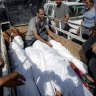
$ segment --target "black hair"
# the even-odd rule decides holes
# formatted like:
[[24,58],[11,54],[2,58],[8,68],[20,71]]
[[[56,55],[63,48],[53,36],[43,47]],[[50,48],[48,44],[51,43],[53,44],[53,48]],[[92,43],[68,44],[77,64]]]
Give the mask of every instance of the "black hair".
[[38,6],[36,11],[38,14],[40,9],[43,10],[45,9],[41,6]]
[[90,3],[94,4],[94,0],[89,0]]

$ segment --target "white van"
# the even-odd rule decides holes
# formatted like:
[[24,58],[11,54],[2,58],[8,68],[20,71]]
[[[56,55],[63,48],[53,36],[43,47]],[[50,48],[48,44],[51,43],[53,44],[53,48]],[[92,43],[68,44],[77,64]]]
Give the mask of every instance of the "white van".
[[[83,18],[84,8],[85,10],[85,4],[84,3],[72,2],[68,2],[62,1],[62,3],[67,5],[69,8],[69,13],[70,17],[68,21],[69,22],[69,26],[70,26],[69,32],[76,33],[78,28],[79,28],[79,24],[80,25]],[[56,3],[54,2],[48,2],[50,3],[45,3],[44,7],[45,11],[45,14],[50,17],[53,18],[54,18],[54,8],[56,5]],[[54,24],[54,22],[51,23]]]

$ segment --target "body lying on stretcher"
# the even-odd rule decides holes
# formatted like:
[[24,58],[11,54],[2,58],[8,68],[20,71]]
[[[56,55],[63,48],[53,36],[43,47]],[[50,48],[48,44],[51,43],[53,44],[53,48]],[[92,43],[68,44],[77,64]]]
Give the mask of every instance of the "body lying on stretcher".
[[[55,96],[59,94],[59,96],[93,96],[88,89],[89,89],[88,83],[84,82],[84,85],[83,83],[79,77],[79,76],[83,76],[83,79],[87,79],[83,75],[87,73],[88,73],[86,65],[71,54],[68,49],[67,49],[59,43],[53,40],[50,40],[50,42],[53,46],[53,48],[51,48],[47,45],[43,43],[38,40],[31,46],[25,49],[23,49],[24,45],[23,41],[21,37],[16,35],[16,36],[9,45],[9,55],[11,63],[11,67],[13,72],[17,72],[25,76],[26,80],[25,85],[16,87],[17,95],[18,96],[41,96],[39,95],[46,96]],[[89,77],[90,81],[95,82],[93,81],[92,81]]]

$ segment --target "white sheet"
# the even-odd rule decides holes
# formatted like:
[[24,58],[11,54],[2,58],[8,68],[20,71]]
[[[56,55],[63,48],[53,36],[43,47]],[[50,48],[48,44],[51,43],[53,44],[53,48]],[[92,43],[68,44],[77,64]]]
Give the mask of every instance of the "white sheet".
[[[82,62],[71,54],[70,51],[63,46],[59,43],[53,40],[50,40],[50,42],[53,46],[53,50],[54,48],[63,58],[67,58],[67,60],[72,62],[76,67],[84,73],[88,73],[88,70],[87,65]],[[70,45],[69,44],[69,46],[70,46]]]
[[[63,94],[63,96],[92,96],[92,95],[83,85],[81,81],[73,70],[70,66],[68,60],[70,61],[66,55],[67,54],[69,54],[67,49],[65,50],[64,50],[65,48],[61,45],[58,43],[54,41],[49,41],[53,44],[53,48],[51,48],[45,44],[41,42],[38,40],[32,45],[34,46],[29,47],[24,50],[23,49],[23,43],[17,42],[18,40],[19,39],[22,41],[20,38],[17,38],[17,40],[13,41],[14,42],[10,44],[9,48],[10,48],[9,52],[11,59],[14,59],[10,62],[12,62],[12,66],[13,72],[18,72],[23,75],[24,75],[27,80],[26,81],[24,86],[21,86],[17,87],[17,96],[38,96],[40,95],[38,91],[38,88],[42,96],[55,96],[55,92],[54,90],[55,88]],[[70,55],[69,58],[70,56],[75,60],[77,60],[76,58],[74,59],[74,56]],[[60,46],[61,50],[58,49]],[[66,54],[63,52],[66,51]],[[64,53],[63,55],[60,53]],[[84,70],[86,73],[85,69]]]
[[[35,63],[35,66],[36,64],[41,72],[42,72],[42,71],[45,65],[46,70],[49,74],[50,79],[51,77],[52,83],[52,84],[54,87],[55,88],[63,94],[63,96],[76,96],[78,95],[75,95],[73,89],[75,90],[76,88],[76,90],[80,88],[77,87],[82,85],[83,86],[81,81],[73,70],[70,66],[68,61],[67,59],[62,57],[57,51],[53,49],[54,47],[54,46],[53,44],[53,48],[51,48],[47,45],[43,43],[38,40],[39,41],[37,41],[33,44],[34,45],[25,49],[27,55],[31,61]],[[78,93],[80,93],[78,96],[88,96],[88,95],[89,93],[90,94],[89,96],[92,96],[91,95],[92,94],[84,87],[86,90],[86,91],[85,93],[84,89],[80,90],[82,91]],[[43,55],[33,55],[37,53],[34,53],[32,50],[35,49],[33,50],[37,51],[41,54]],[[37,72],[35,71],[38,70],[39,69],[34,69],[33,67],[33,70],[35,70],[34,72],[34,76],[35,76],[39,73]],[[41,64],[40,62],[41,58],[44,58],[42,59],[44,63],[43,67],[41,67],[42,62]],[[37,86],[39,85],[37,81],[39,79],[35,79],[35,81],[36,81],[38,85]],[[39,83],[42,83],[41,86],[45,85],[41,82]],[[85,95],[86,93],[87,94],[87,95]],[[51,96],[53,95],[48,95]],[[55,42],[54,40],[53,42]],[[38,63],[39,61],[39,65]],[[42,74],[43,76],[43,73]],[[43,78],[42,79],[43,81]]]
[[[40,96],[39,92],[38,91],[37,87],[33,79],[32,67],[32,63],[31,65],[27,58],[25,54],[25,51],[23,49],[23,45],[21,37],[16,37],[14,41],[13,39],[13,41],[10,45],[9,48],[9,57],[11,58],[10,62],[11,60],[11,68],[13,72],[19,72],[17,73],[21,74],[26,78],[25,85],[21,86],[17,86],[16,88],[17,94],[17,96]],[[22,42],[19,42],[20,41]]]
[[40,51],[38,50],[33,49],[35,48],[29,47],[25,49],[26,53],[28,57],[28,59],[30,62],[31,64],[32,62],[32,68],[33,74],[35,81],[35,82],[39,89],[42,96],[55,96],[55,94],[54,89],[52,85],[50,76],[49,75],[49,71],[47,71],[47,70],[44,59]]

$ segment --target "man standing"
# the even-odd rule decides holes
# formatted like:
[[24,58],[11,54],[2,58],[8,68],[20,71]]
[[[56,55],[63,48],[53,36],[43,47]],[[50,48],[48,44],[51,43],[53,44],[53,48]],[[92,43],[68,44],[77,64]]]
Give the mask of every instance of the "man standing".
[[44,17],[44,9],[42,7],[38,7],[37,10],[37,16],[32,18],[29,23],[28,30],[27,35],[26,33],[25,43],[25,47],[31,46],[36,40],[41,40],[39,41],[43,42],[49,46],[52,47],[51,43],[48,42],[48,33],[54,40],[58,41],[54,35],[49,28],[48,24],[47,23],[45,18]]
[[[95,15],[94,2],[93,0],[85,0],[86,8],[86,12],[84,14],[84,18],[81,24],[81,26],[83,26],[81,31],[82,37],[82,38],[86,39],[90,39],[89,38],[92,33],[93,32],[89,29],[95,26]],[[78,34],[78,33],[77,32],[77,34]]]
[[[55,13],[54,14],[55,14],[55,25],[56,27],[59,27],[59,21],[61,22],[61,28],[66,30],[65,25],[66,23],[64,23],[64,22],[68,21],[69,18],[69,9],[68,8],[67,5],[64,4],[62,4],[61,0],[56,0],[56,4],[58,5],[55,7]],[[63,35],[60,32],[59,35]],[[57,18],[58,20],[56,20]],[[58,20],[60,20],[58,21]]]

